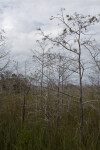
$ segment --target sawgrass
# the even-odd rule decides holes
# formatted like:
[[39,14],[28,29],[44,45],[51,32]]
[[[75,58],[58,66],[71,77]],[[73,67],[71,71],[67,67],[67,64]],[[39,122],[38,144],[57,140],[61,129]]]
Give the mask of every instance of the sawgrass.
[[79,105],[75,103],[71,104],[69,111],[67,113],[67,108],[65,107],[63,112],[60,112],[60,116],[58,128],[56,125],[56,111],[52,111],[56,109],[56,106],[53,101],[50,103],[50,113],[51,117],[49,122],[45,121],[44,116],[44,110],[36,112],[35,108],[36,106],[35,101],[36,103],[35,97],[31,95],[32,96],[28,95],[26,98],[26,110],[25,121],[26,122],[22,123],[22,110],[23,96],[19,95],[11,94],[6,94],[8,93],[4,94],[0,94],[0,109],[1,110],[0,115],[0,150],[100,150],[100,139],[98,131],[98,114],[97,110],[93,109],[92,108],[88,106],[89,107],[84,108],[84,136],[83,143],[80,142],[80,133],[79,129],[80,117],[80,112]]

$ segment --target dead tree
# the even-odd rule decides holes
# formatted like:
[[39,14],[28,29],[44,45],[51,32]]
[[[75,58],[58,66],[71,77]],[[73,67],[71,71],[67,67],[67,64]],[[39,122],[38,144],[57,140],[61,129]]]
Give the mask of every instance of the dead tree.
[[94,42],[90,43],[88,44],[90,45],[86,45],[86,47],[88,50],[92,58],[93,69],[94,68],[96,69],[94,70],[96,75],[94,75],[98,78],[95,79],[96,81],[98,98],[98,113],[99,119],[98,117],[99,123],[99,137],[100,135],[100,49],[98,45]]
[[63,29],[62,33],[54,38],[50,35],[52,34],[47,35],[40,29],[38,29],[41,33],[43,36],[45,40],[52,41],[50,42],[54,45],[61,47],[66,50],[67,50],[67,52],[71,53],[75,56],[77,57],[78,63],[78,71],[79,77],[80,95],[80,138],[82,142],[83,140],[83,103],[82,80],[84,71],[84,67],[82,61],[82,54],[84,49],[86,49],[86,45],[90,43],[91,41],[91,37],[87,35],[87,28],[88,28],[95,23],[99,21],[99,19],[95,16],[88,15],[86,16],[75,13],[72,15],[65,15],[64,12],[65,9],[61,9],[61,13],[56,16],[57,17],[52,16],[50,19],[50,20],[57,19],[63,27]]
[[50,51],[51,47],[50,49],[44,40],[40,41],[37,40],[37,42],[38,48],[33,48],[32,52],[33,54],[33,62],[35,59],[35,62],[37,66],[37,71],[40,77],[40,81],[39,79],[40,83],[40,112],[44,111],[43,112],[45,120],[49,120],[47,118],[47,113],[48,97],[46,93],[45,95],[44,86],[45,86],[49,83],[49,79],[47,84],[46,80],[50,78],[47,78],[48,75],[46,75],[47,67],[49,66],[47,58],[47,53]]
[[[0,32],[0,77],[3,72],[7,67],[10,61],[9,57],[9,53],[11,53],[7,50],[6,49],[5,44],[6,40],[5,35],[4,37],[5,32],[6,31],[2,30]],[[0,87],[1,91],[0,92],[2,92],[2,79],[0,82]]]

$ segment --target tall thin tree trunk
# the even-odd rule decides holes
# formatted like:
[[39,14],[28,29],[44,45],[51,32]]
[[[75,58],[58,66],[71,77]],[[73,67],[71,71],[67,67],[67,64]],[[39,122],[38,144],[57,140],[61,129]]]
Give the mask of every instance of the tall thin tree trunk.
[[59,87],[58,87],[57,100],[57,126],[58,128],[59,120]]
[[98,117],[99,123],[99,139],[100,137],[100,87],[99,78],[98,81],[98,115],[99,119]]
[[22,117],[22,121],[24,124],[25,118],[25,110],[26,98],[25,93],[24,95],[23,104]]
[[41,71],[42,74],[41,79],[41,86],[40,99],[40,107],[42,110],[42,104],[43,92],[43,79],[44,67],[44,49],[42,49],[43,51],[42,61],[42,65],[41,68],[42,66]]
[[42,94],[43,90],[43,64],[42,66],[42,70],[41,83],[41,87],[40,91],[41,89],[40,94],[40,107],[42,110],[42,102],[43,92]]
[[38,91],[37,87],[38,89],[37,78],[36,81],[36,123],[37,121],[38,116],[37,118],[38,114],[37,115],[38,112]]
[[59,106],[60,96],[59,92],[60,88],[60,67],[59,69],[59,74],[58,85],[57,98],[57,128],[59,124]]
[[83,102],[82,91],[82,76],[81,63],[81,52],[80,39],[80,32],[79,34],[79,38],[78,42],[79,46],[79,76],[80,90],[80,138],[82,143],[83,141],[83,103],[82,100]]
[[[62,74],[62,96],[61,96],[61,110],[63,112],[63,90],[64,90],[64,86],[63,86],[63,79],[64,79]],[[64,73],[64,68],[63,68],[63,73]],[[64,66],[63,66],[64,67]]]
[[[25,120],[25,111],[26,99],[26,95],[25,90],[26,90],[24,86],[24,93],[23,106],[22,119],[23,124]],[[24,81],[26,84],[26,60],[25,63],[25,77]]]
[[98,110],[99,120],[99,138],[100,136],[100,92],[98,98],[98,104],[99,102],[98,106]]

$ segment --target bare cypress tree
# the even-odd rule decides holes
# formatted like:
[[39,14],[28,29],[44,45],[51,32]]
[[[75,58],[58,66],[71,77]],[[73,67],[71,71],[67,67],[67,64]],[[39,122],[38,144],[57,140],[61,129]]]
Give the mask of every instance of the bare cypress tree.
[[33,56],[33,60],[37,61],[35,62],[37,65],[37,71],[39,72],[40,80],[40,111],[43,112],[43,113],[45,120],[49,120],[45,118],[47,118],[47,103],[48,101],[47,94],[45,95],[44,89],[43,89],[45,85],[46,87],[47,82],[46,84],[46,78],[49,79],[48,76],[47,74],[46,76],[46,70],[48,69],[46,69],[49,65],[48,66],[47,54],[50,49],[47,45],[45,41],[44,40],[40,41],[37,40],[38,48],[39,49],[35,48],[32,50]]
[[41,77],[40,81],[41,79],[40,84],[40,105],[42,109],[42,105],[43,91],[43,80],[44,74],[43,76],[44,72],[44,68],[45,64],[44,59],[45,55],[44,57],[45,53],[45,51],[44,44],[41,42],[37,40],[37,41],[39,48],[40,51],[38,51],[34,48],[32,51],[33,55],[33,59],[37,60],[36,61],[36,64],[37,62],[40,67],[41,67],[40,71]]
[[10,51],[6,50],[6,45],[5,47],[6,40],[5,35],[4,37],[5,31],[4,30],[0,30],[0,78],[1,78],[0,81],[1,79],[0,84],[0,91],[2,94],[2,83],[3,85],[2,81],[3,83],[1,76],[3,71],[6,69],[10,61],[9,56],[9,52]]
[[61,34],[54,38],[52,38],[51,34],[47,35],[40,29],[37,30],[40,30],[43,37],[49,41],[50,41],[55,45],[59,46],[77,56],[78,62],[78,71],[79,77],[80,95],[80,138],[82,142],[83,140],[83,102],[82,85],[82,80],[84,71],[84,67],[82,63],[82,53],[85,48],[86,50],[86,45],[87,45],[92,42],[90,36],[87,36],[86,31],[87,33],[87,27],[88,29],[91,25],[95,25],[93,24],[100,21],[99,20],[96,16],[92,16],[88,15],[86,16],[75,13],[72,15],[65,15],[64,12],[65,9],[61,9],[61,13],[56,16],[56,17],[53,16],[49,19],[51,20],[56,19],[60,22],[63,27],[63,32]]
[[97,77],[96,82],[97,80],[97,92],[98,96],[97,94],[98,98],[98,113],[99,119],[98,117],[99,121],[99,138],[100,136],[100,50],[99,46],[97,46],[95,42],[93,43],[89,43],[89,45],[86,45],[86,47],[89,51],[90,55],[91,55],[93,64],[95,64],[95,72]]

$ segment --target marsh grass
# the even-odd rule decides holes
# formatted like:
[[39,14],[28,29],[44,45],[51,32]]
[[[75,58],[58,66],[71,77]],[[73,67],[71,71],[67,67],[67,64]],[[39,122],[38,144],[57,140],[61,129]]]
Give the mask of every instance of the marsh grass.
[[[63,112],[60,116],[59,125],[60,126],[56,127],[56,123],[55,112],[53,111],[55,106],[52,100],[50,108],[52,108],[50,111],[51,116],[49,122],[45,121],[44,118],[44,113],[43,109],[41,112],[36,112],[35,107],[35,97],[29,96],[30,95],[27,96],[26,111],[25,121],[22,125],[22,118],[21,120],[22,110],[22,105],[23,99],[24,98],[19,95],[11,94],[3,94],[1,95],[0,96],[0,106],[1,110],[0,117],[0,150],[100,150],[100,139],[98,135],[98,114],[97,110],[91,109],[91,107],[88,107],[84,108],[84,141],[83,145],[80,141],[79,126],[79,121],[80,117],[79,112],[79,107],[76,103],[71,105],[70,110],[68,113],[65,108]],[[34,112],[30,114],[30,111]]]

